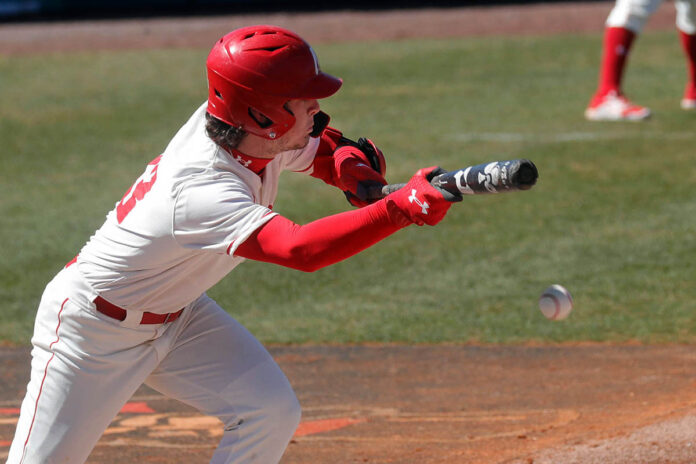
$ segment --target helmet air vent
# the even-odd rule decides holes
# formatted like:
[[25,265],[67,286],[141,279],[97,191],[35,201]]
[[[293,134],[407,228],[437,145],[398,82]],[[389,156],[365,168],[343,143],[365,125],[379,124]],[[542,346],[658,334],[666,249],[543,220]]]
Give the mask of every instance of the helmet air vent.
[[248,50],[251,51],[265,51],[271,53],[281,49],[285,48],[285,45],[281,45],[279,46],[271,46],[261,47],[250,49]]

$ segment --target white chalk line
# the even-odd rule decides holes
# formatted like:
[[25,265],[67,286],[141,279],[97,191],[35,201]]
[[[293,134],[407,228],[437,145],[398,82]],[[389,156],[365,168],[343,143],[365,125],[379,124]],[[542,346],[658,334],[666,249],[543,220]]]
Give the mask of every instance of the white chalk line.
[[[539,426],[556,428],[568,425],[578,419],[581,413],[572,409],[527,409],[502,412],[480,411],[436,412],[415,412],[401,411],[395,408],[368,408],[362,411],[370,422],[401,424],[416,423],[442,423],[451,426],[460,423],[495,423],[507,430],[452,437],[439,437],[422,438],[426,442],[432,444],[460,444],[533,433]],[[197,414],[163,413],[129,416],[118,416],[105,432],[104,437],[96,446],[132,446],[150,448],[211,448],[211,441],[217,440],[222,434],[221,423],[215,418]],[[328,441],[335,440],[349,442],[400,442],[406,439],[397,433],[387,434],[383,436],[355,436],[349,431],[325,437]],[[184,432],[186,437],[202,439],[204,442],[192,445],[173,442],[170,439],[184,436]],[[320,441],[325,439],[320,433],[295,437],[299,441]],[[326,412],[347,409],[339,406],[324,408]],[[140,437],[128,437],[123,434],[142,432]],[[519,425],[528,419],[536,425]],[[323,408],[316,408],[314,412],[319,412]],[[0,456],[7,450],[1,450]],[[15,423],[18,418],[11,418]]]
[[452,134],[451,138],[458,141],[471,142],[481,141],[486,142],[513,143],[527,142],[546,143],[556,143],[590,141],[616,140],[636,138],[644,138],[664,140],[690,140],[695,138],[696,136],[693,132],[658,132],[654,131],[637,134],[633,132],[590,132],[529,133],[517,132],[488,132],[462,133]]

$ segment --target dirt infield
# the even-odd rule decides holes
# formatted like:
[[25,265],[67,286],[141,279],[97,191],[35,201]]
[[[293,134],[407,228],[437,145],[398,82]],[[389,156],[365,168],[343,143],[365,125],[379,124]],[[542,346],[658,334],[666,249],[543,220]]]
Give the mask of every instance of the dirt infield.
[[[371,463],[531,463],[696,464],[696,346],[618,346],[589,344],[577,346],[306,346],[270,347],[273,354],[290,379],[303,405],[303,421],[282,462],[286,464]],[[377,40],[419,36],[432,37],[574,33],[600,33],[612,1],[504,7],[306,14],[275,14],[183,19],[151,19],[91,22],[7,24],[0,27],[0,54],[49,53],[62,51],[154,47],[207,47],[229,29],[252,23],[274,23],[294,29],[310,41]],[[221,434],[220,424],[143,386],[108,428],[88,462],[110,464],[125,462],[186,464],[207,462]],[[0,348],[0,459],[6,456],[29,372],[29,348]],[[649,29],[674,28],[674,7],[666,2],[650,20]]]
[[[303,421],[282,463],[435,463],[692,464],[696,461],[696,348],[688,346],[585,346],[522,346],[500,347],[466,346],[324,346],[272,347],[271,351],[294,385],[303,406]],[[93,452],[88,463],[153,462],[176,464],[207,462],[223,430],[220,423],[142,387],[113,422]],[[0,412],[0,457],[6,456],[29,368],[28,349],[1,349],[0,356],[3,367]]]

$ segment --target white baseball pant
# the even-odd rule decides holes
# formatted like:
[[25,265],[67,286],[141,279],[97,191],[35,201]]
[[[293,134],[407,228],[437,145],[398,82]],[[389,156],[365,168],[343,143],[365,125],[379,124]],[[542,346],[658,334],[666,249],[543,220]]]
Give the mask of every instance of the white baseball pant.
[[[649,17],[655,12],[662,2],[662,0],[617,0],[614,7],[607,18],[606,27],[620,27],[628,29],[637,34],[641,32]],[[696,34],[696,0],[675,0],[676,18],[676,24],[677,28],[687,34]]]
[[143,382],[166,395],[196,408],[205,414],[217,417],[223,422],[225,430],[211,463],[273,463],[279,461],[299,422],[301,408],[287,379],[265,348],[241,325],[205,295],[188,305],[179,319],[168,324],[150,325],[120,322],[96,311],[92,302],[97,294],[81,279],[76,266],[70,266],[59,273],[46,288],[38,310],[33,339],[31,375],[8,460],[8,464],[83,463],[111,421]]

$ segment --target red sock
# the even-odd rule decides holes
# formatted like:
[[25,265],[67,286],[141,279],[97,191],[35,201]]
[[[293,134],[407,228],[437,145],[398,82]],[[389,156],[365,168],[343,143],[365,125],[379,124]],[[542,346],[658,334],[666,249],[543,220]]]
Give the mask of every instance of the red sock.
[[615,27],[607,27],[605,31],[603,47],[603,55],[599,78],[599,85],[595,97],[601,97],[612,91],[621,92],[621,84],[623,73],[628,55],[632,44],[635,37],[635,33],[625,28]]
[[689,98],[696,99],[696,35],[687,34],[680,30],[679,33],[682,46],[687,58],[687,65],[689,78],[685,92],[685,98]]

